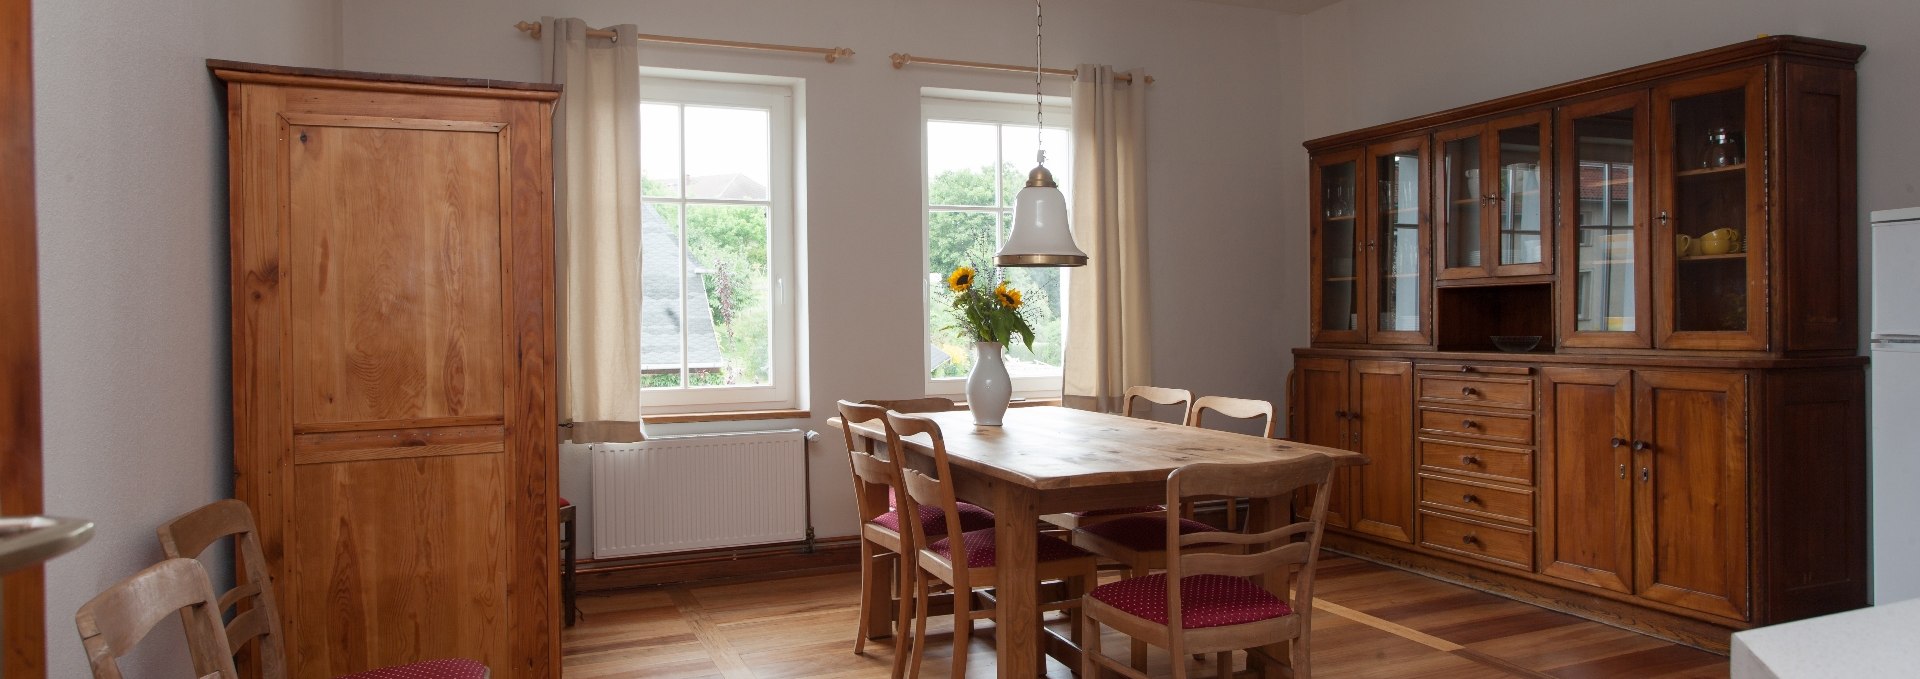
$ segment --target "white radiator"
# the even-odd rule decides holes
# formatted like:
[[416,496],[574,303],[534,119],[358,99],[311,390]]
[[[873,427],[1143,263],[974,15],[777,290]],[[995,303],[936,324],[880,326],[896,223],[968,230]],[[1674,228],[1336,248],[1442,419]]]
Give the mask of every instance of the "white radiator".
[[593,553],[596,559],[803,540],[808,535],[805,434],[799,429],[777,431],[664,437],[631,444],[595,444],[592,448]]

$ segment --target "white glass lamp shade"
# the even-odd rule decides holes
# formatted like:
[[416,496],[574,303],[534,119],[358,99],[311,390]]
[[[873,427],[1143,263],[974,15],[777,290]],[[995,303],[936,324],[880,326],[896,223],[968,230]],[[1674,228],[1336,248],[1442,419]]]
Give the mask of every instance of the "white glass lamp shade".
[[1069,267],[1086,265],[1088,256],[1077,247],[1070,229],[1066,199],[1044,166],[1033,169],[1026,186],[1021,189],[1015,199],[1012,230],[1006,242],[996,255],[995,264],[1001,267]]

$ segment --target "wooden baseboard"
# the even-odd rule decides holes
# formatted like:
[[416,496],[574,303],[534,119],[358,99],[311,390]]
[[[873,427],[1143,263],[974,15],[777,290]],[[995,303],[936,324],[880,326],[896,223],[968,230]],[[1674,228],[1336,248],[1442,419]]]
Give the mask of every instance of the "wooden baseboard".
[[854,536],[816,539],[812,552],[804,551],[804,543],[797,543],[693,552],[635,559],[581,560],[578,572],[578,591],[583,592],[601,592],[667,584],[734,579],[752,579],[815,572],[831,572],[857,569],[859,560],[858,538]]
[[1379,544],[1373,541],[1328,531],[1323,538],[1323,547],[1332,551],[1462,586],[1723,655],[1728,654],[1733,629],[1662,611],[1633,605],[1485,568],[1469,566],[1409,549]]

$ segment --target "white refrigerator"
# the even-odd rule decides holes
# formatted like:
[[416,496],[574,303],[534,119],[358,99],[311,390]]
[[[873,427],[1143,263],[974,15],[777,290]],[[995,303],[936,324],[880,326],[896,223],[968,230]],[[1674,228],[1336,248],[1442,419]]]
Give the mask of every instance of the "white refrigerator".
[[1920,274],[1920,207],[1872,212],[1871,261],[1871,467],[1873,588],[1875,605],[1920,597],[1920,534]]

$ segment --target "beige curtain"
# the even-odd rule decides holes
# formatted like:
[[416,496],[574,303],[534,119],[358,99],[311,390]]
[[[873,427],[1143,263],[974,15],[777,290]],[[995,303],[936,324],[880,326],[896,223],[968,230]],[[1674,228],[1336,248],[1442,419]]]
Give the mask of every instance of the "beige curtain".
[[[1086,266],[1069,270],[1069,300],[1062,401],[1069,407],[1110,412],[1119,410],[1123,392],[1130,385],[1148,384],[1151,376],[1147,276],[1144,157],[1144,86],[1115,81],[1112,67],[1081,64],[1072,89],[1074,128],[1074,230],[1077,242],[1090,258]],[[1144,72],[1133,72],[1134,83],[1144,83]]]
[[642,441],[640,396],[641,382],[640,312],[641,180],[639,169],[639,69],[634,25],[614,26],[615,38],[587,38],[588,27],[582,20],[546,18],[541,35],[543,60],[548,81],[565,86],[554,119],[555,218],[558,314],[561,351],[559,362],[560,418],[573,424],[561,437],[577,443]]

